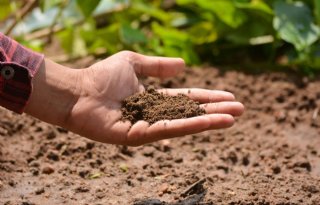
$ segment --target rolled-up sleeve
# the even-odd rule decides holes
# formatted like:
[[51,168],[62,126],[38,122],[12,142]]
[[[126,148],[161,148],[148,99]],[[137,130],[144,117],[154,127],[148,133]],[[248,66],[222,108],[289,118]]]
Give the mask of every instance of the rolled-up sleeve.
[[4,35],[0,32],[0,105],[4,107],[17,113],[22,113],[29,100],[32,90],[32,79],[35,75],[39,69],[43,61],[44,55],[36,53],[27,48],[24,47],[15,41]]

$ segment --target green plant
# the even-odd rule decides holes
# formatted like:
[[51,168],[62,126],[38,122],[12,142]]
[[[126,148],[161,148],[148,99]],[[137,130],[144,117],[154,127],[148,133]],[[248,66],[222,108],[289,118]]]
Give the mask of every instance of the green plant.
[[[48,23],[38,22],[34,16],[35,10],[31,10],[30,15],[23,18],[16,17],[27,29],[26,33],[19,32],[19,23],[13,33],[17,39],[31,47],[39,50],[46,42],[48,35],[58,37],[63,47],[70,56],[77,57],[104,53],[108,55],[124,49],[132,50],[152,55],[178,56],[184,58],[188,64],[214,63],[233,64],[250,64],[263,63],[280,64],[312,72],[320,69],[320,4],[318,0],[295,1],[291,0],[181,0],[164,1],[158,0],[97,0],[91,1],[69,0],[41,0],[39,5],[43,14],[48,16]],[[0,19],[11,19],[9,15],[11,11],[19,9],[22,1],[13,1],[3,0],[0,9],[7,12],[0,12]],[[33,34],[46,29],[52,31],[41,37]]]

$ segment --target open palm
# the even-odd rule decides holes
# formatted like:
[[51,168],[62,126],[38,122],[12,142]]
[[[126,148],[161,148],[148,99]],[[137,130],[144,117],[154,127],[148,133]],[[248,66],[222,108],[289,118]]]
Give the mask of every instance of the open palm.
[[67,126],[68,129],[91,139],[107,143],[129,145],[139,145],[163,139],[186,135],[212,129],[226,128],[232,126],[234,122],[234,116],[240,116],[244,109],[243,105],[235,100],[234,96],[230,93],[222,91],[214,91],[194,88],[190,89],[163,89],[158,91],[173,95],[183,93],[187,95],[192,99],[200,102],[202,107],[206,110],[206,115],[185,119],[181,119],[160,121],[150,125],[144,121],[140,121],[132,125],[129,121],[123,122],[119,120],[121,117],[121,103],[125,98],[138,92],[144,91],[144,88],[138,79],[138,76],[150,76],[162,78],[174,76],[183,70],[185,66],[182,59],[176,58],[150,57],[127,51],[123,51],[114,55],[83,70],[81,74],[81,95],[73,107]]

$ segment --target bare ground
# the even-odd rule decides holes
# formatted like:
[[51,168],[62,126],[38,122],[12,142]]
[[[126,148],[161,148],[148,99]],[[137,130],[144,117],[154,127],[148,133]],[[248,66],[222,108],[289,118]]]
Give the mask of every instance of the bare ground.
[[[19,204],[91,204],[185,204],[320,204],[320,118],[319,114],[320,102],[320,80],[310,80],[298,76],[281,73],[247,74],[235,71],[220,72],[214,68],[188,70],[185,75],[162,82],[146,78],[145,83],[170,87],[195,87],[228,90],[236,94],[238,100],[245,104],[246,112],[232,128],[225,130],[209,131],[194,135],[150,144],[136,148],[110,145],[94,142],[73,134],[63,129],[44,123],[25,115],[19,116],[3,109],[0,110],[0,204],[12,205]],[[191,186],[197,181],[199,186]]]

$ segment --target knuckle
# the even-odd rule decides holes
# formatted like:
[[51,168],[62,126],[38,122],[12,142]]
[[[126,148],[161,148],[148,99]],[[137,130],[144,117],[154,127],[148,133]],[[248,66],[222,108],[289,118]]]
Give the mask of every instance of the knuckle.
[[120,51],[118,54],[123,56],[125,59],[130,61],[135,58],[136,54],[137,53],[127,50],[123,50],[125,51]]
[[162,67],[162,63],[161,59],[158,59],[156,65],[156,71],[158,75],[159,78],[164,78],[165,77]]

